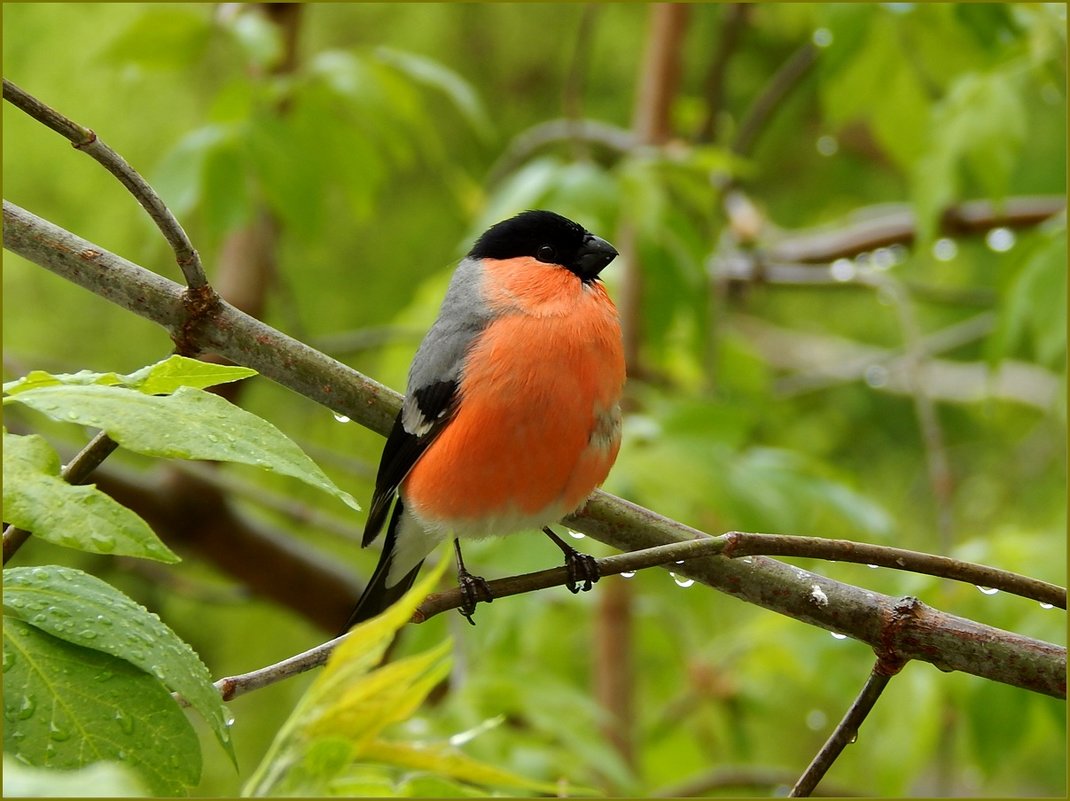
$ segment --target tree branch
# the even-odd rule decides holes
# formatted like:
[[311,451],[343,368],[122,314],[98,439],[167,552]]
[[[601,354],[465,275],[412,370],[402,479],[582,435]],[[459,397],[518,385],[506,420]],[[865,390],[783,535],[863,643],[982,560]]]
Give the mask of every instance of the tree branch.
[[180,224],[155,191],[122,157],[103,142],[93,131],[74,122],[27,93],[4,77],[3,82],[3,97],[15,106],[46,126],[69,140],[75,148],[88,154],[115,176],[147,212],[173,250],[178,264],[191,291],[207,289],[208,283],[199,255]]
[[[807,263],[825,263],[896,244],[909,245],[914,242],[917,228],[916,216],[911,206],[904,204],[884,204],[859,209],[846,221],[825,227],[787,232],[779,241],[770,242],[762,258],[770,262]],[[939,231],[948,236],[975,234],[999,227],[1017,229],[1034,226],[1066,210],[1066,197],[1061,195],[1009,197],[999,205],[987,200],[964,201],[951,206],[941,215]]]

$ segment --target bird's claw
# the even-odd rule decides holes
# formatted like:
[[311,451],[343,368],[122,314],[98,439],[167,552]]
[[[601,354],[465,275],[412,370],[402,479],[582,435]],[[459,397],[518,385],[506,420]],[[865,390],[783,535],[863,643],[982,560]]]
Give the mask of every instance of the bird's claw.
[[573,549],[570,553],[566,551],[565,562],[567,573],[567,580],[566,587],[575,594],[581,591],[589,591],[600,578],[600,570],[596,559],[591,555],[582,553]]
[[472,616],[479,602],[491,603],[494,599],[488,584],[484,578],[472,574],[462,567],[458,572],[458,582],[462,597],[462,602],[458,611],[466,618],[471,625],[476,625]]

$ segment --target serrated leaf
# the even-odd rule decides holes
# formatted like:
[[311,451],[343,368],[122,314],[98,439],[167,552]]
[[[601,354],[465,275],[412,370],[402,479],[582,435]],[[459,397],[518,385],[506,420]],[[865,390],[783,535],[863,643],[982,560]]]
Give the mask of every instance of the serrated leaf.
[[[309,688],[280,730],[264,758],[243,789],[242,795],[300,794],[311,795],[323,794],[326,783],[337,777],[360,754],[359,731],[324,724],[325,720],[347,718],[356,721],[365,728],[382,729],[384,717],[397,720],[388,703],[373,710],[371,702],[363,709],[348,709],[349,705],[367,700],[367,694],[360,691],[362,685],[366,688],[384,668],[373,670],[382,658],[398,630],[409,622],[417,606],[437,583],[445,569],[448,560],[443,560],[419,580],[402,598],[378,615],[355,626],[335,649],[322,672]],[[422,695],[413,688],[395,685],[384,689],[392,690],[391,702],[410,707],[421,704],[430,686]],[[439,649],[435,649],[434,657],[443,662]],[[407,669],[392,674],[398,679]],[[359,721],[362,712],[369,720]],[[349,692],[355,687],[358,698]],[[338,700],[343,696],[348,699],[343,703]],[[398,700],[399,693],[407,697]]]
[[[514,787],[554,796],[559,793],[560,787],[553,783],[535,781],[471,758],[456,749],[444,744],[415,744],[375,741],[366,746],[363,758],[375,761],[384,762],[413,770],[420,770],[481,786],[494,787]],[[570,793],[594,794],[593,790],[569,785]]]
[[74,769],[105,760],[122,762],[136,769],[154,795],[183,795],[200,780],[201,758],[198,738],[187,718],[158,680],[123,660],[55,638],[21,620],[5,616],[3,629],[4,693],[4,749],[24,763],[37,767]]
[[5,431],[3,437],[3,512],[5,521],[57,545],[95,553],[139,557],[170,563],[179,562],[180,558],[164,545],[148,525],[135,513],[93,486],[71,485],[61,477],[59,456],[44,439],[37,435],[17,436]]
[[256,371],[248,367],[215,364],[177,355],[172,356],[126,375],[112,372],[98,373],[86,370],[71,374],[53,374],[40,370],[31,371],[26,376],[3,385],[4,394],[14,394],[46,386],[66,385],[75,386],[101,385],[106,386],[123,386],[149,394],[168,394],[183,386],[203,388],[239,380],[256,375]]
[[8,798],[17,797],[146,797],[149,791],[136,772],[127,765],[119,762],[101,761],[76,770],[53,770],[29,767],[5,752],[3,760],[3,795]]
[[248,367],[233,365],[225,365],[197,360],[176,354],[125,376],[124,385],[150,395],[170,394],[184,386],[205,389],[209,387],[240,380],[257,375],[257,371]]
[[251,465],[296,478],[336,496],[352,508],[360,508],[350,494],[338,488],[300,448],[269,422],[230,403],[220,396],[183,385],[172,395],[154,396],[118,386],[49,386],[20,393],[5,399],[22,403],[57,420],[77,423],[106,431],[110,437],[126,448],[150,456],[232,462]]
[[12,568],[4,571],[3,601],[6,612],[62,640],[125,660],[157,678],[171,691],[180,693],[205,719],[232,760],[236,760],[227,723],[229,715],[207,669],[193,650],[154,614],[102,580],[76,569],[54,566]]
[[13,394],[45,386],[53,386],[62,384],[71,385],[114,385],[123,384],[125,377],[114,372],[100,373],[84,370],[71,374],[52,374],[42,370],[32,370],[24,377],[8,382],[3,385],[4,394]]

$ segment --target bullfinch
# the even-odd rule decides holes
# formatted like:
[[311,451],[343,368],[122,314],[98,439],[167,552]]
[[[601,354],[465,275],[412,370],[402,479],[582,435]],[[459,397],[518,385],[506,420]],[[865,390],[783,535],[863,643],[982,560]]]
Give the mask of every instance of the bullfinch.
[[[618,453],[621,434],[620,398],[626,376],[619,316],[598,275],[618,254],[610,244],[569,219],[549,211],[532,210],[495,224],[482,234],[456,268],[436,319],[420,345],[409,370],[406,396],[383,449],[363,539],[364,547],[377,538],[390,512],[381,558],[344,629],[381,612],[412,585],[424,559],[447,537],[476,538],[542,528],[566,554],[570,590],[589,589],[598,576],[596,562],[561,540],[548,526],[582,506],[605,479]],[[459,579],[465,600],[460,611],[470,620],[477,601],[492,601],[483,579],[467,573],[456,538]]]

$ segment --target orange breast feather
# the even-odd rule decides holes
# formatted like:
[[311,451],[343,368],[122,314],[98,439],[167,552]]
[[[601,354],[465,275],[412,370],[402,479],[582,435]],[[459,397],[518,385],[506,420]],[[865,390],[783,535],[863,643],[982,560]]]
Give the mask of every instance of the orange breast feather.
[[462,528],[475,522],[473,533],[509,533],[505,531],[480,531],[479,520],[490,526],[523,527],[548,524],[578,507],[606,477],[619,449],[619,398],[624,379],[624,364],[617,313],[601,283],[584,284],[561,268],[535,262],[521,267],[514,261],[487,264],[485,299],[501,316],[487,327],[467,358],[461,386],[461,401],[456,415],[414,467],[401,488],[408,507],[426,522]]

